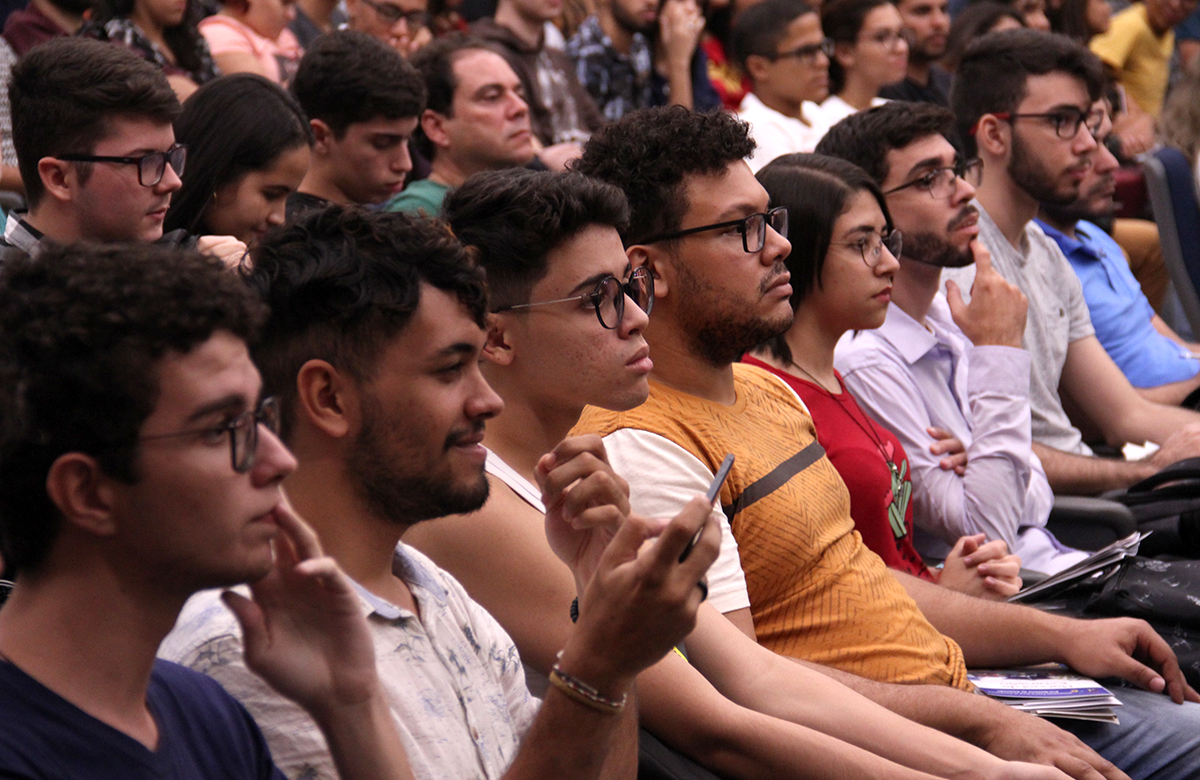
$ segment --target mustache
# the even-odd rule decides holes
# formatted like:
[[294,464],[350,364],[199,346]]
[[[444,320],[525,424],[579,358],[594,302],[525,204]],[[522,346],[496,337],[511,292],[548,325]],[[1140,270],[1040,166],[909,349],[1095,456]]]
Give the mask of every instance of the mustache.
[[1102,193],[1112,189],[1115,185],[1115,176],[1111,173],[1102,175],[1098,181],[1079,199],[1086,200],[1099,195]]
[[470,425],[460,428],[452,429],[447,436],[444,445],[444,450],[447,451],[469,439],[480,437],[485,433],[485,420],[478,420]]
[[760,294],[765,294],[770,287],[778,280],[780,276],[788,272],[786,266],[783,262],[777,262],[772,268],[771,272],[760,284]]
[[949,233],[956,230],[972,218],[977,218],[979,213],[977,208],[972,205],[966,205],[960,211],[947,225],[947,232]]

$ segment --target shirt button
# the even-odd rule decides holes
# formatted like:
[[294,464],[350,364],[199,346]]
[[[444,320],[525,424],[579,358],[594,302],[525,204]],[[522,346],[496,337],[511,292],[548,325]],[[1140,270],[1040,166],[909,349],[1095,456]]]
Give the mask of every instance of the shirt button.
[[471,732],[473,739],[477,741],[481,738],[477,729],[478,728],[472,727]]

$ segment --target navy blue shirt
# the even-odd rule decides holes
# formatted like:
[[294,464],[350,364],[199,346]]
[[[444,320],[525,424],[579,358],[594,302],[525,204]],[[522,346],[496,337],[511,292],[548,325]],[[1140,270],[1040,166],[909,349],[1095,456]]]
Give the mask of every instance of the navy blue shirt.
[[152,751],[122,732],[90,716],[10,663],[0,661],[0,777],[27,780],[152,780],[287,780],[274,766],[262,734],[249,714],[212,679],[176,664],[160,660],[155,663],[146,699],[159,731],[158,749]]

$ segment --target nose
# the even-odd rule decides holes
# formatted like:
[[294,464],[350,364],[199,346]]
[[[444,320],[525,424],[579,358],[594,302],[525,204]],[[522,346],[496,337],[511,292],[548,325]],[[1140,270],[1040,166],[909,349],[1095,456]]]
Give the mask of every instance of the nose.
[[767,231],[763,249],[760,254],[760,261],[764,266],[772,267],[780,263],[790,255],[792,245],[788,239],[779,233],[771,226],[767,225]]
[[250,471],[252,483],[255,487],[265,487],[282,480],[297,468],[297,460],[278,436],[265,426],[260,425],[258,435],[254,466]]
[[266,221],[269,226],[274,227],[285,224],[286,218],[286,205],[284,201],[280,201],[271,206],[267,214]]
[[464,405],[464,413],[471,421],[480,421],[493,418],[503,410],[504,403],[500,396],[492,389],[480,371],[478,362],[473,362],[473,368],[475,384]]
[[167,163],[164,168],[163,175],[159,182],[153,189],[159,194],[166,194],[178,191],[182,187],[182,182],[180,177],[175,170],[173,166]]
[[1094,150],[1098,145],[1096,137],[1092,134],[1091,130],[1086,127],[1086,124],[1081,124],[1080,129],[1074,140],[1073,149],[1075,153],[1081,155],[1086,154]]
[[528,104],[518,93],[514,91],[510,103],[510,109],[509,118],[518,118],[529,113]]
[[892,275],[898,270],[899,266],[898,260],[891,252],[885,244],[881,249],[880,259],[879,263],[875,266],[874,271],[876,276],[883,276]]
[[649,316],[634,299],[623,292],[622,293],[625,297],[623,316],[618,331],[622,338],[625,338],[643,331],[649,322]]
[[956,177],[955,182],[955,188],[952,197],[952,203],[957,206],[966,203],[975,197],[976,189],[972,184],[961,177]]
[[405,174],[412,170],[412,160],[410,155],[408,142],[406,141],[399,144],[399,152],[393,157],[391,167],[394,172]]

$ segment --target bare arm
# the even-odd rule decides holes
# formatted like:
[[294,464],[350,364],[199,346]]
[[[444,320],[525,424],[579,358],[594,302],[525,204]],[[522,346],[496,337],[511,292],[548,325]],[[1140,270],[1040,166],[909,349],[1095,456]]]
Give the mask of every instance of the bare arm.
[[242,51],[231,51],[213,55],[213,59],[220,72],[227,75],[242,72],[250,73],[270,78],[262,64],[256,56],[248,52]]
[[[1156,314],[1152,316],[1151,323],[1154,328],[1157,332],[1196,354],[1200,354],[1200,344],[1188,342],[1179,335]],[[1200,42],[1196,42],[1199,46]]]

